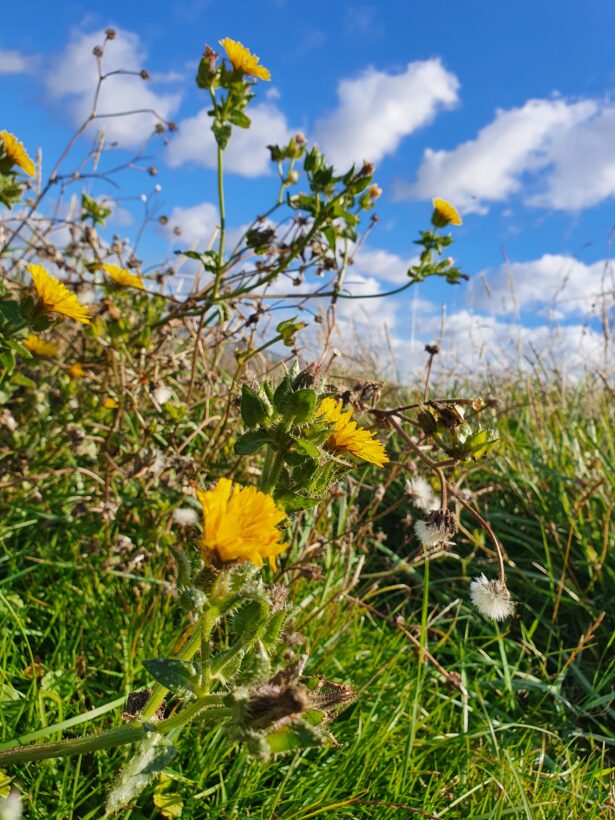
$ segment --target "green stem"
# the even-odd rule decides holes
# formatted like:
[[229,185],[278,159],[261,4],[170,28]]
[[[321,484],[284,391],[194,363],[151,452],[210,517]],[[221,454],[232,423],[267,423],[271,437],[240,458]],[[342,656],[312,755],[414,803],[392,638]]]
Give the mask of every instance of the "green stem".
[[218,144],[217,151],[217,176],[219,205],[220,225],[220,230],[218,254],[218,267],[215,278],[212,296],[212,301],[216,300],[220,283],[224,270],[224,256],[225,224],[226,220],[225,215],[224,187],[223,182],[223,150]]
[[97,735],[89,735],[82,738],[73,738],[47,744],[34,745],[7,750],[0,752],[0,765],[11,764],[57,757],[71,756],[88,753],[134,742],[142,739],[153,730],[152,724],[132,724],[127,725],[106,731]]
[[[276,453],[267,475],[263,475],[261,479],[261,490],[265,493],[271,494],[275,487],[284,464],[286,452],[283,448]],[[268,451],[270,447],[268,444]]]
[[[80,738],[71,738],[53,743],[27,746],[0,752],[0,766],[44,759],[80,755],[136,742],[153,733],[165,735],[181,728],[202,712],[207,711],[207,717],[216,718],[225,717],[231,714],[232,709],[221,706],[224,695],[210,695],[201,698],[175,715],[157,724],[143,723],[139,720],[96,735],[90,735]],[[217,706],[221,708],[208,708]]]
[[[196,625],[191,636],[177,656],[178,659],[184,661],[190,661],[201,647],[203,638],[205,634],[208,640],[219,614],[214,608],[206,611],[202,617],[201,623]],[[163,702],[166,695],[169,690],[157,682],[153,688],[151,695],[141,714],[141,718],[144,720],[152,719]]]

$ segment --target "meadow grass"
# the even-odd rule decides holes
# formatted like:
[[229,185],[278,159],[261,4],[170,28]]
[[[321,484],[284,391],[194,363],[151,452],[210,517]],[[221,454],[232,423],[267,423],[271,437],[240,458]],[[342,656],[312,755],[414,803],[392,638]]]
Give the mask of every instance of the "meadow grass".
[[[184,818],[441,817],[601,818],[614,814],[613,771],[614,677],[612,597],[615,589],[611,523],[615,453],[610,396],[593,383],[571,387],[528,385],[507,389],[497,424],[502,443],[495,454],[467,472],[461,485],[480,496],[480,504],[504,544],[509,560],[508,581],[517,605],[515,618],[500,627],[481,618],[468,603],[468,583],[479,568],[493,575],[493,556],[483,534],[465,514],[452,554],[416,561],[402,474],[393,469],[383,497],[374,492],[383,476],[370,468],[343,485],[331,500],[296,521],[292,551],[284,561],[282,579],[291,586],[294,605],[290,628],[311,652],[309,671],[352,684],[359,696],[330,727],[341,746],[299,753],[264,763],[229,745],[220,731],[194,725],[184,731],[166,780],[148,788],[122,816],[133,819],[168,815],[181,804]],[[149,683],[140,661],[167,653],[183,621],[173,594],[174,563],[165,540],[166,488],[152,481],[137,503],[128,484],[124,501],[130,511],[122,527],[134,546],[126,552],[110,549],[104,523],[71,512],[84,493],[81,475],[63,469],[72,454],[64,444],[41,455],[35,471],[45,478],[13,485],[2,506],[0,582],[2,729],[4,742],[111,703],[95,727],[117,725],[124,695]],[[28,764],[10,772],[23,792],[27,817],[96,818],[103,816],[105,797],[126,749]],[[462,682],[463,693],[449,685],[432,665],[418,662],[417,650],[400,625]],[[307,544],[316,544],[312,562],[324,578],[316,582],[293,568],[293,560]],[[33,453],[45,432],[35,425],[27,431]],[[94,729],[88,722],[68,728],[75,737]]]

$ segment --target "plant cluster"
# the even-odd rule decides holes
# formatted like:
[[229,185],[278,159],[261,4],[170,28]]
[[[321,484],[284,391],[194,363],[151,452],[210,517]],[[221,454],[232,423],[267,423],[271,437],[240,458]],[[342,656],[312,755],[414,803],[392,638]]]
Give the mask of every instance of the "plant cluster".
[[[52,372],[55,401],[64,407],[88,409],[90,427],[68,424],[77,473],[99,484],[86,512],[103,518],[109,549],[122,513],[114,499],[118,482],[133,494],[132,514],[147,501],[140,497],[139,480],[162,481],[176,499],[192,487],[204,514],[199,544],[167,534],[162,546],[172,552],[177,566],[174,586],[184,618],[180,653],[143,661],[155,684],[151,691],[135,694],[123,725],[95,735],[38,745],[13,746],[0,752],[0,766],[138,743],[109,796],[109,812],[118,811],[169,765],[180,733],[194,721],[220,724],[229,743],[241,742],[260,758],[331,742],[330,721],[355,695],[348,684],[328,680],[307,669],[308,655],[291,653],[285,626],[293,605],[286,586],[275,576],[278,558],[289,549],[291,528],[359,467],[381,468],[391,462],[430,473],[438,486],[415,529],[425,555],[447,548],[459,525],[448,499],[455,496],[491,537],[499,565],[498,579],[476,578],[471,595],[480,612],[497,621],[512,614],[501,545],[485,519],[453,487],[444,472],[490,454],[497,437],[482,420],[489,401],[429,400],[427,383],[422,402],[385,409],[367,406],[367,391],[355,406],[329,382],[324,360],[302,367],[297,362],[299,336],[308,326],[298,315],[310,301],[322,306],[328,347],[335,328],[336,303],[353,296],[345,290],[344,277],[361,238],[361,220],[372,211],[381,193],[370,162],[340,173],[300,134],[282,146],[269,146],[281,182],[276,202],[247,228],[233,249],[226,248],[223,161],[235,128],[250,128],[248,113],[256,79],[269,80],[269,73],[242,44],[225,39],[225,60],[208,47],[199,65],[196,85],[210,94],[212,130],[218,153],[219,224],[216,245],[205,251],[184,250],[181,257],[199,265],[190,291],[178,295],[164,289],[174,268],[146,272],[134,249],[117,237],[108,243],[101,236],[111,209],[85,192],[76,216],[67,223],[72,240],[60,249],[37,223],[40,195],[10,232],[1,257],[5,273],[0,302],[0,384],[3,426],[16,446],[3,459],[29,483],[26,446],[12,412],[42,409],[41,374]],[[462,223],[453,205],[436,198],[431,230],[420,233],[421,256],[401,290],[434,275],[456,285],[465,277],[445,253],[454,239],[442,229]],[[0,131],[0,194],[5,207],[17,206],[25,192],[21,174],[34,175],[35,166],[16,137]],[[270,297],[297,309],[267,336]],[[208,399],[197,397],[215,389],[221,410],[204,449],[199,449],[203,429],[211,424]],[[142,434],[144,447],[136,454],[123,451],[123,429]],[[193,508],[173,513],[179,526],[193,521]],[[353,413],[371,414],[375,429],[358,424]],[[215,383],[217,368],[229,373],[224,383]],[[281,282],[287,282],[292,293],[280,294]],[[274,367],[289,352],[287,367]]]

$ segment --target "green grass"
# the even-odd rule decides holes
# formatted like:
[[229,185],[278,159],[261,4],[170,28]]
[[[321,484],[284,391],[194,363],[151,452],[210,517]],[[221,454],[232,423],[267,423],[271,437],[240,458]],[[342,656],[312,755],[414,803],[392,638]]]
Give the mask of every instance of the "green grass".
[[[311,655],[308,671],[353,684],[359,698],[330,726],[340,744],[263,763],[228,745],[221,731],[192,726],[182,735],[165,793],[181,795],[184,818],[405,818],[413,816],[487,818],[603,818],[614,814],[615,662],[612,601],[615,588],[611,510],[615,478],[615,445],[607,395],[582,386],[566,391],[516,390],[498,423],[502,442],[496,454],[467,474],[462,486],[489,490],[478,498],[510,558],[509,585],[518,604],[515,618],[500,628],[481,619],[468,604],[468,580],[480,571],[495,573],[489,543],[465,514],[454,557],[434,558],[428,567],[407,561],[416,548],[404,519],[411,508],[406,502],[388,511],[402,493],[403,481],[396,477],[377,507],[369,506],[380,474],[368,472],[349,492],[326,505],[313,532],[314,520],[306,517],[297,530],[293,555],[318,535],[326,542],[314,561],[324,570],[324,581],[311,581],[288,572],[294,605],[291,627],[304,636]],[[140,661],[167,652],[183,622],[172,592],[173,565],[166,545],[165,488],[153,482],[138,500],[128,484],[122,530],[146,556],[141,564],[107,548],[107,534],[94,517],[75,518],[71,510],[88,489],[73,473],[20,485],[3,506],[0,528],[0,723],[4,740],[59,722],[112,701],[149,682]],[[82,757],[26,764],[9,771],[24,794],[26,817],[99,818],[116,769],[129,753],[124,749]],[[433,666],[419,663],[413,644],[391,621],[396,615],[448,671],[459,673],[468,696],[448,687]],[[158,817],[152,785],[121,816],[134,819]],[[120,705],[95,722],[72,727],[75,736],[119,722]],[[348,589],[360,559],[366,558],[358,584]],[[50,470],[70,456],[49,454]],[[43,432],[29,430],[32,442]]]

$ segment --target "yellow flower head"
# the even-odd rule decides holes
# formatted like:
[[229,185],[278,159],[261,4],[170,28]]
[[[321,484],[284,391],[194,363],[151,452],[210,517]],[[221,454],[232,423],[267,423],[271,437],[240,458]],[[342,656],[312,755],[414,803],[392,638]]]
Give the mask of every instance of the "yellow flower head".
[[55,357],[58,353],[58,349],[56,345],[41,338],[33,334],[29,334],[27,338],[24,340],[23,345],[32,353],[39,356]]
[[129,286],[143,290],[144,286],[143,279],[139,276],[131,273],[127,270],[115,264],[103,264],[102,269],[118,284],[124,286]]
[[54,313],[72,318],[81,323],[86,324],[90,323],[91,319],[89,311],[67,287],[46,271],[42,265],[30,264],[28,268],[31,274],[35,289],[46,313]]
[[457,210],[452,204],[441,198],[433,198],[434,211],[432,217],[432,222],[435,227],[444,227],[449,223],[456,226],[462,225],[462,220]]
[[332,398],[328,397],[322,400],[316,414],[333,425],[333,432],[327,441],[328,446],[335,451],[345,452],[381,467],[389,460],[383,445],[379,440],[375,438],[376,434],[358,426],[356,422],[350,420],[352,415],[352,410],[343,411],[343,405],[341,401],[337,402]]
[[120,406],[117,401],[111,397],[107,397],[103,400],[102,405],[104,409],[116,409]]
[[202,507],[204,520],[200,551],[205,558],[209,552],[214,552],[223,561],[250,561],[257,566],[262,566],[264,558],[268,558],[271,566],[275,568],[275,556],[287,548],[281,541],[281,533],[278,526],[286,517],[284,512],[278,509],[273,498],[251,486],[243,487],[223,477],[210,491],[195,490]]
[[79,378],[83,378],[86,374],[84,369],[81,364],[77,363],[73,363],[68,367],[68,372],[71,377],[75,379]]
[[13,164],[21,168],[27,174],[32,178],[35,173],[35,164],[29,156],[22,143],[12,134],[4,130],[0,132],[0,138],[3,144],[0,148],[3,148],[4,152],[8,158],[12,160]]
[[247,75],[256,77],[269,82],[271,76],[269,71],[264,67],[259,64],[259,58],[251,53],[241,42],[232,40],[228,37],[220,41],[220,45],[225,49],[229,60],[235,69]]

